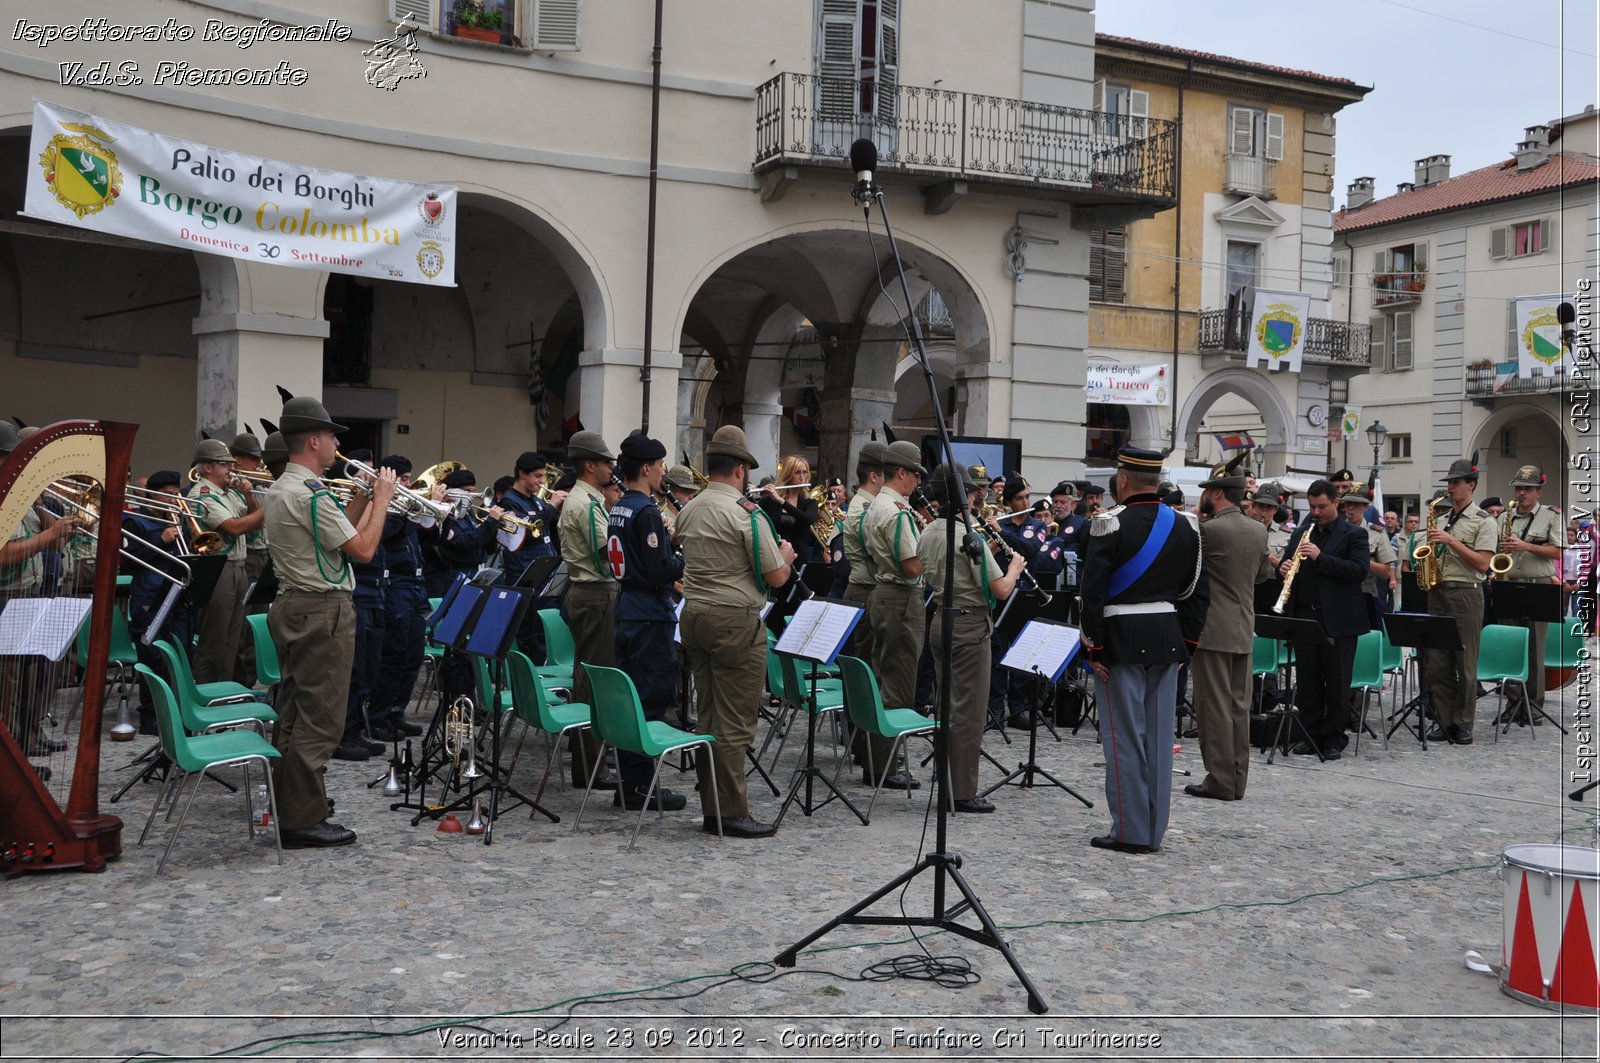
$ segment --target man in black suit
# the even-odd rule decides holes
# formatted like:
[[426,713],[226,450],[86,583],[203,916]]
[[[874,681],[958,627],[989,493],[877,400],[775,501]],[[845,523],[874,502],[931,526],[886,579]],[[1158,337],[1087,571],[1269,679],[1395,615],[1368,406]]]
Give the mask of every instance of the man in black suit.
[[1297,618],[1317,621],[1325,638],[1297,649],[1298,688],[1297,709],[1312,740],[1295,746],[1293,752],[1303,754],[1320,752],[1326,759],[1338,759],[1347,742],[1345,696],[1350,684],[1357,638],[1370,629],[1363,587],[1370,561],[1370,550],[1364,529],[1341,520],[1338,505],[1339,490],[1330,481],[1319,479],[1306,491],[1311,516],[1293,535],[1280,568],[1285,574],[1297,553],[1301,560],[1293,582],[1287,613]]

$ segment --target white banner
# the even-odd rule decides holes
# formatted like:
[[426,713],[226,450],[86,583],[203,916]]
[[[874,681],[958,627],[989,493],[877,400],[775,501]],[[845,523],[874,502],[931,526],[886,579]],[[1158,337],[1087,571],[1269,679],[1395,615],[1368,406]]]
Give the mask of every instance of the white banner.
[[454,286],[456,193],[453,188],[433,187],[299,166],[184,141],[37,100],[28,163],[24,214],[38,219],[231,257],[423,284]]
[[1546,377],[1554,374],[1560,365],[1570,372],[1571,366],[1567,362],[1567,353],[1561,344],[1561,330],[1556,311],[1563,297],[1556,295],[1542,297],[1520,298],[1515,301],[1515,311],[1517,346],[1517,377],[1530,379],[1537,370]]
[[1285,370],[1292,372],[1300,372],[1311,298],[1303,293],[1257,290],[1255,294],[1250,335],[1246,358],[1246,368],[1265,365],[1269,371]]
[[1089,360],[1086,369],[1085,398],[1087,403],[1166,406],[1171,400],[1169,365],[1149,365]]

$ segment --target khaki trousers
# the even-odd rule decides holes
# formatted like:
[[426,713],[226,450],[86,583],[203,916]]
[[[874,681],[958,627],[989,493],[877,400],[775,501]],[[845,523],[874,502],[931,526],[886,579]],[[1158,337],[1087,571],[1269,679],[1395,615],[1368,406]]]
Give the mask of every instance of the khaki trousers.
[[1474,725],[1477,696],[1477,669],[1485,600],[1482,589],[1477,583],[1442,582],[1427,593],[1430,615],[1454,617],[1464,649],[1460,651],[1426,649],[1422,651],[1422,683],[1429,692],[1435,716],[1441,726],[1455,726],[1471,731]]
[[200,621],[192,668],[197,683],[232,681],[239,642],[244,623],[244,600],[247,583],[245,565],[243,560],[226,562]]
[[[856,765],[873,771],[875,776],[886,772],[892,744],[891,740],[856,729],[851,746]],[[871,666],[874,659],[874,640],[869,613],[856,626],[847,642],[844,654],[862,659]],[[873,584],[847,583],[844,600],[867,610]]]
[[[992,626],[987,609],[977,607],[955,610],[952,618],[952,644],[949,749],[949,797],[956,801],[972,799],[977,795],[979,767],[992,665]],[[942,644],[943,616],[936,610],[932,620],[931,633]],[[936,677],[938,673],[938,653],[935,649]]]
[[[241,626],[233,680],[243,685],[255,687],[257,678],[254,640],[247,629]],[[270,554],[263,550],[252,550],[247,552],[244,564],[247,590],[260,579],[266,568]],[[265,613],[268,606],[261,605],[247,606],[242,611],[243,616]]]
[[275,787],[281,828],[293,830],[308,828],[329,818],[323,770],[343,735],[356,630],[355,611],[348,590],[318,593],[281,591],[268,611],[268,625],[279,655],[281,676],[276,705],[279,718],[275,744],[282,756],[275,765]]
[[[886,708],[913,708],[917,669],[925,635],[925,609],[920,587],[880,583],[872,589],[868,600],[867,621],[871,626],[873,642],[872,665],[879,681],[881,697]],[[874,770],[878,773],[893,767],[886,762],[890,742],[874,740],[872,744]]]
[[[583,666],[615,667],[614,619],[618,588],[614,582],[571,584],[565,596],[563,612],[574,641],[575,668],[572,701],[585,704],[589,703],[589,682]],[[580,741],[569,741],[573,785],[581,788],[587,785],[590,768],[600,753],[601,744],[590,729],[584,729]],[[596,778],[605,777],[602,771]]]
[[[713,817],[719,807],[722,817],[738,819],[750,815],[744,767],[746,751],[754,741],[765,672],[766,636],[758,611],[741,607],[715,606],[688,601],[682,610],[680,635],[694,679],[698,733],[714,736],[709,758],[702,752],[696,755],[703,817]],[[709,799],[714,785],[717,801]]]
[[1249,727],[1251,684],[1251,654],[1207,650],[1202,647],[1193,654],[1190,664],[1201,753],[1207,773],[1202,785],[1208,792],[1222,798],[1241,798],[1245,793],[1250,753]]

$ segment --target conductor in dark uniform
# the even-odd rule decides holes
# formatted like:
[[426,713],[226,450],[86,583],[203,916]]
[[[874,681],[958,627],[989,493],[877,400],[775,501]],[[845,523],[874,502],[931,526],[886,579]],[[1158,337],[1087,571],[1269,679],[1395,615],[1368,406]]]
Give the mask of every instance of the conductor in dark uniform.
[[[617,667],[632,677],[646,720],[664,720],[675,701],[678,674],[673,634],[676,621],[672,589],[683,576],[683,555],[673,548],[661,512],[653,500],[665,476],[666,447],[637,430],[620,443],[618,469],[627,491],[609,514],[607,556],[619,587],[613,632]],[[644,809],[652,781],[653,762],[649,757],[618,750],[620,789],[612,802],[632,810]],[[686,807],[686,797],[662,786],[648,803],[651,809],[675,811]]]
[[1119,466],[1110,486],[1120,505],[1092,520],[1082,570],[1082,631],[1096,683],[1101,719],[1101,741],[1106,759],[1106,795],[1113,822],[1108,834],[1090,839],[1093,846],[1136,854],[1159,851],[1168,821],[1179,664],[1188,660],[1199,639],[1207,611],[1208,588],[1202,568],[1199,531],[1191,520],[1159,502],[1156,492],[1164,456],[1159,452],[1124,446],[1118,453]]
[[1357,638],[1371,628],[1363,585],[1369,572],[1370,552],[1365,529],[1344,521],[1339,513],[1339,490],[1327,480],[1317,480],[1306,490],[1310,516],[1292,536],[1279,569],[1286,579],[1294,558],[1300,554],[1300,564],[1292,582],[1287,612],[1296,618],[1316,621],[1325,637],[1297,650],[1297,709],[1314,746],[1303,741],[1292,750],[1300,755],[1320,752],[1324,758],[1339,759],[1347,742],[1346,694],[1350,685]]

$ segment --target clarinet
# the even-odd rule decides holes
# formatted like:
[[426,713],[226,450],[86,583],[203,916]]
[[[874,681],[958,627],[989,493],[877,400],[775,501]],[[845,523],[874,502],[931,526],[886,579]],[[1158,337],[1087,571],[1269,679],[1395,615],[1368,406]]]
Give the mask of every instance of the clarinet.
[[[1002,537],[994,534],[986,525],[977,524],[972,534],[979,538],[976,543],[969,539],[967,546],[968,552],[975,562],[981,563],[981,557],[977,552],[988,548],[984,543],[993,544],[996,549],[996,558],[1002,568],[1009,568],[1014,552]],[[1037,598],[1039,605],[1048,605],[1053,596],[1041,586],[1031,572],[1024,566],[1019,575],[1018,584],[1022,591]]]

